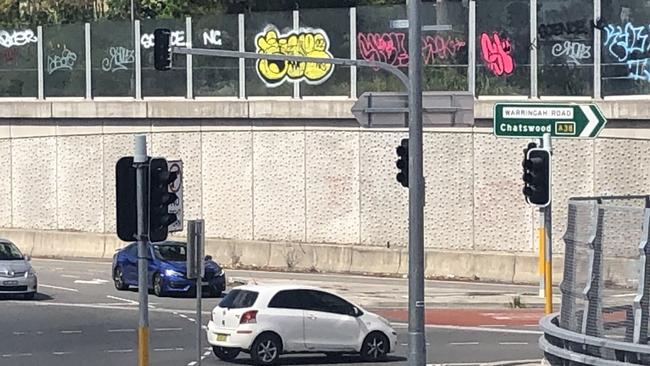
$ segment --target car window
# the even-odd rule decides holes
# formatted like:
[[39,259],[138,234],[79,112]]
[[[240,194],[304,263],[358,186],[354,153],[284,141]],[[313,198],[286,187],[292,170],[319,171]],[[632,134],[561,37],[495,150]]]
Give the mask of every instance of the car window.
[[268,307],[271,308],[298,309],[304,309],[306,310],[310,308],[308,301],[309,298],[305,292],[300,290],[284,290],[279,292],[270,300]]
[[243,290],[233,289],[235,290],[230,291],[226,297],[219,303],[219,307],[233,309],[247,308],[253,306],[258,296],[258,292]]
[[353,315],[353,306],[349,303],[339,297],[325,292],[312,290],[313,291],[309,291],[311,310],[325,312],[348,315]]
[[186,246],[174,244],[157,244],[153,246],[153,251],[155,256],[160,259],[168,261],[186,261],[187,257]]
[[12,243],[8,242],[0,242],[0,260],[18,260],[23,259],[23,256],[19,249]]
[[132,244],[126,248],[126,252],[129,256],[136,257],[137,257],[137,244]]

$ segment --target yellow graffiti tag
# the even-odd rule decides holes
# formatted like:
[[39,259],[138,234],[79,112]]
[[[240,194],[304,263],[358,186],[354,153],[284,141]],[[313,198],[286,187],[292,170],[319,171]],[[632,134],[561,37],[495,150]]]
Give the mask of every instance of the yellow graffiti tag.
[[[270,26],[256,36],[256,52],[262,54],[269,54],[329,58],[333,57],[329,50],[329,39],[326,33],[321,29],[304,28],[282,35],[275,26]],[[306,62],[258,60],[256,66],[259,77],[270,87],[278,86],[286,81],[297,82],[304,81],[309,84],[316,85],[323,83],[331,76],[334,68],[333,64]]]

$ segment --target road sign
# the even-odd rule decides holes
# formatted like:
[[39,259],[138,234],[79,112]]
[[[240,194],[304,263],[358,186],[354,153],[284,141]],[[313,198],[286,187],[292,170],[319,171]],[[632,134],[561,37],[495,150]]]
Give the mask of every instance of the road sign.
[[169,192],[174,193],[178,196],[178,199],[173,203],[168,206],[168,212],[177,215],[177,221],[168,226],[168,231],[171,232],[183,231],[183,189],[182,180],[183,176],[182,171],[183,164],[181,160],[170,160],[168,163],[169,172],[172,173],[177,172],[177,179],[169,184]]
[[[409,29],[409,23],[408,19],[397,19],[395,20],[390,20],[389,25],[391,29]],[[422,27],[422,31],[452,31],[452,25],[426,25]]]
[[493,129],[495,135],[502,137],[525,138],[541,138],[544,133],[550,133],[553,138],[593,138],[597,137],[607,121],[598,107],[593,104],[544,104],[530,103],[526,104],[506,103],[497,103],[494,108]]
[[[383,92],[365,92],[358,99],[351,110],[356,119],[362,127],[408,127],[408,97],[407,93]],[[423,126],[474,126],[474,98],[470,92],[424,92],[422,98]]]

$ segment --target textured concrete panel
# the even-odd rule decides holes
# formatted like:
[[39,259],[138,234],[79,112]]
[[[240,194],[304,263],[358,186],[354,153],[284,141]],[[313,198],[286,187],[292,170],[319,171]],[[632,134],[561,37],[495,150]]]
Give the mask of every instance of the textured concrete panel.
[[[201,200],[202,188],[202,164],[201,135],[198,131],[194,133],[152,133],[151,155],[165,157],[168,161],[175,160],[182,160],[183,164],[183,177],[182,181],[183,189],[183,206],[184,214],[183,231],[177,234],[186,236],[185,232],[187,226],[186,221],[202,218]],[[210,172],[209,169],[204,172]]]
[[474,134],[474,141],[474,242],[474,249],[480,251],[485,250],[531,252],[533,248],[533,232],[532,211],[525,202],[522,192],[523,185],[522,178],[522,171],[523,150],[527,144],[527,140],[511,139],[498,139],[491,134]]
[[59,137],[57,145],[57,190],[58,230],[69,230],[95,232],[104,232],[104,183],[103,166],[99,163],[103,154],[102,135],[89,136]]
[[359,241],[359,132],[306,131],[306,138],[306,212],[307,242],[326,243],[355,243]]
[[[103,160],[104,192],[104,202],[105,232],[113,233],[116,229],[115,202],[115,167],[118,160],[123,156],[133,156],[134,150],[134,134],[121,134],[111,135],[107,134],[103,136],[103,149],[104,153]],[[149,151],[151,151],[150,142],[151,144],[151,137],[149,134],[147,137]]]
[[203,177],[202,181],[203,207],[203,215],[205,219],[206,236],[220,238],[247,240],[253,240],[252,195],[252,132],[202,132],[202,145],[201,156]]
[[305,131],[255,131],[253,135],[253,142],[254,220],[254,238],[261,240],[274,240],[305,241]]
[[600,195],[648,194],[650,185],[650,150],[650,141],[625,139],[598,139],[594,141],[596,166],[594,193]]
[[12,182],[13,204],[13,226],[17,228],[46,229],[55,229],[57,225],[57,201],[56,197],[57,193],[56,170],[57,161],[56,156],[56,137],[44,137],[42,138],[13,139],[12,154]]
[[7,162],[0,166],[0,176],[5,177],[0,182],[0,227],[12,227],[12,170],[11,163],[12,159],[11,150],[11,140],[7,139],[2,139],[0,142],[0,161]]
[[395,165],[397,156],[395,150],[402,138],[406,137],[407,133],[387,132],[361,132],[360,141],[360,210],[361,244],[377,246],[404,247],[408,242],[408,190],[400,185],[396,180],[397,169]]
[[424,214],[424,225],[425,247],[465,250],[473,249],[473,178],[471,173],[473,169],[473,139],[471,134],[463,133],[443,133],[431,132],[424,134],[424,173],[426,188]]
[[[554,253],[564,253],[564,243],[562,238],[566,230],[569,198],[578,196],[592,196],[594,183],[594,140],[561,139],[553,140],[553,194],[553,247]],[[535,248],[538,248],[538,244],[535,240]]]

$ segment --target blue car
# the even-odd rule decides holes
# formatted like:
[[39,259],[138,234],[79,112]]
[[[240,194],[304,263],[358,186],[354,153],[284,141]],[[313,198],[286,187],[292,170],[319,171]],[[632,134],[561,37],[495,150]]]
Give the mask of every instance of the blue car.
[[[196,290],[196,280],[186,278],[186,244],[181,242],[167,241],[148,244],[148,287],[158,296],[162,296],[174,294],[187,294]],[[114,285],[117,290],[126,290],[131,286],[138,286],[138,252],[137,243],[132,243],[114,253],[113,259],[112,270]],[[224,271],[210,256],[206,256],[204,264],[205,271],[202,280],[202,289],[207,290],[211,296],[220,296],[225,289],[226,279]]]

